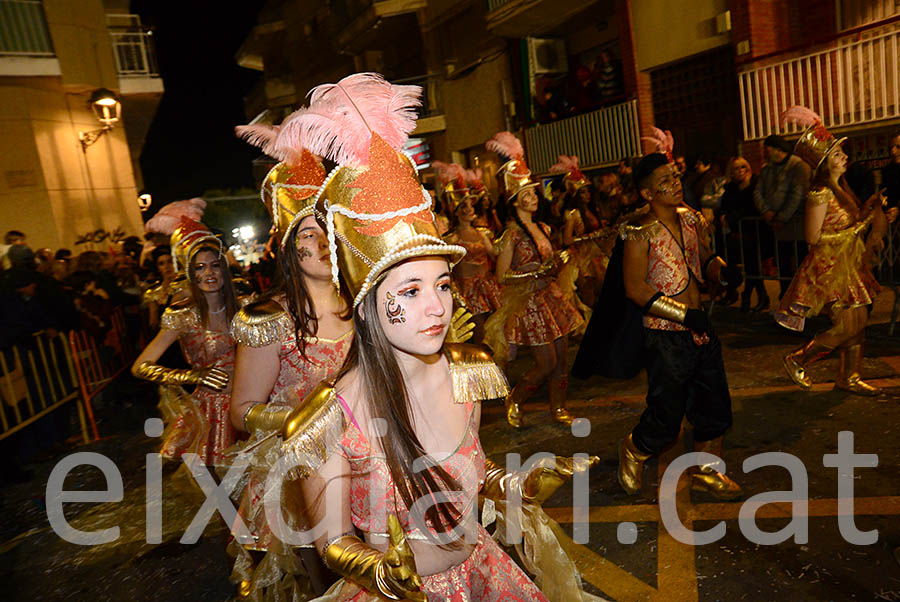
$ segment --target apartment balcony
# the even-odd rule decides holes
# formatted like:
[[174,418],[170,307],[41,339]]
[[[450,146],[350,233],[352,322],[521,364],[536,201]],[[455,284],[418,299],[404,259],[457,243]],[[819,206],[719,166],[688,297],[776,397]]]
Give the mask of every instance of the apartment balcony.
[[373,0],[369,2],[362,2],[364,9],[351,15],[349,23],[336,36],[336,45],[341,51],[354,53],[359,52],[377,40],[391,40],[396,41],[403,38],[407,23],[403,23],[396,27],[392,27],[392,17],[412,14],[427,7],[427,0]]
[[538,125],[526,129],[525,136],[528,160],[532,172],[539,175],[546,174],[561,154],[578,156],[582,169],[588,169],[612,165],[623,159],[641,155],[640,134],[636,99],[587,113],[559,120],[548,124]]
[[417,85],[422,87],[422,105],[418,112],[418,118],[415,129],[410,136],[419,136],[444,131],[447,127],[442,103],[441,88],[441,81],[439,77],[432,74],[392,81],[393,84]]
[[110,33],[114,57],[118,76],[120,93],[124,95],[145,94],[160,94],[165,90],[159,73],[153,41],[152,33],[144,31],[138,14],[107,14],[107,27]]
[[61,74],[59,62],[56,57],[40,0],[0,0],[0,76],[57,76]]
[[900,19],[894,19],[855,29],[817,47],[762,58],[747,66],[739,74],[739,82],[744,136],[746,140],[761,139],[771,134],[796,135],[800,130],[797,126],[780,124],[780,116],[785,109],[797,104],[809,107],[821,117],[825,126],[831,130],[875,128],[900,119]]
[[598,0],[487,0],[487,28],[497,35],[512,38],[521,38],[539,35],[555,28],[593,4]]

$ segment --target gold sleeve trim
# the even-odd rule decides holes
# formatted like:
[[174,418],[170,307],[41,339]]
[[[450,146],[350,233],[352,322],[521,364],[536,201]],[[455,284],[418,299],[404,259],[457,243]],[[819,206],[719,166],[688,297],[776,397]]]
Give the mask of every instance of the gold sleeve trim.
[[642,241],[649,241],[653,239],[656,234],[659,224],[658,219],[650,223],[642,225],[635,225],[624,223],[619,226],[619,235],[623,240]]
[[827,204],[834,195],[833,191],[826,187],[810,190],[807,196],[808,202],[812,205],[817,206]]
[[478,346],[458,343],[450,343],[443,346],[449,362],[453,388],[454,402],[462,404],[480,402],[486,400],[502,398],[506,396],[509,390],[507,381],[501,369],[494,362],[491,355]]
[[339,402],[332,386],[327,383],[320,383],[287,418],[284,427],[282,451],[301,476],[305,476],[316,470],[325,463],[337,446],[345,430],[344,415]]
[[192,304],[187,306],[171,306],[166,308],[161,318],[160,324],[162,328],[174,330],[186,330],[200,327],[200,320],[199,315],[196,309]]
[[256,347],[262,347],[274,343],[291,339],[294,335],[293,321],[288,314],[279,303],[273,300],[268,300],[249,304],[242,308],[235,316],[232,321],[232,335],[236,343]]

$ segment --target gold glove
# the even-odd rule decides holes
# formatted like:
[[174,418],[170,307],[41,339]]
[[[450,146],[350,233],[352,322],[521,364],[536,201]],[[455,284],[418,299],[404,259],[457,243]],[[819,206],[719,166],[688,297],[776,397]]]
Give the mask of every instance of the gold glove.
[[329,543],[323,551],[324,562],[331,570],[362,587],[371,593],[380,595],[390,600],[410,600],[416,602],[427,602],[427,596],[422,590],[422,581],[417,571],[413,554],[406,540],[404,532],[395,515],[389,515],[388,520],[390,543],[386,551],[382,553],[375,550],[353,535],[345,535]]
[[509,270],[505,273],[502,279],[502,284],[519,284],[542,278],[551,274],[558,268],[559,263],[565,264],[569,258],[567,251],[562,251],[559,255],[552,256],[541,264],[536,270],[524,272]]
[[459,307],[453,314],[445,341],[448,343],[463,343],[469,340],[473,335],[475,324],[471,321],[472,315],[468,310],[463,307]]
[[164,367],[149,361],[144,361],[133,372],[135,376],[150,381],[165,384],[184,385],[189,384],[202,385],[219,391],[224,390],[228,383],[229,379],[228,373],[218,368],[175,369]]
[[249,432],[274,430],[281,431],[288,416],[290,415],[292,408],[287,406],[274,408],[269,408],[267,404],[263,403],[258,403],[250,407],[245,415],[243,420],[245,431]]
[[564,483],[576,473],[581,473],[600,461],[597,456],[590,456],[588,459],[556,456],[555,460],[544,457],[529,470],[510,474],[490,459],[486,459],[486,474],[482,494],[489,499],[497,500],[504,499],[511,488],[517,489],[523,502],[537,505],[541,505]]

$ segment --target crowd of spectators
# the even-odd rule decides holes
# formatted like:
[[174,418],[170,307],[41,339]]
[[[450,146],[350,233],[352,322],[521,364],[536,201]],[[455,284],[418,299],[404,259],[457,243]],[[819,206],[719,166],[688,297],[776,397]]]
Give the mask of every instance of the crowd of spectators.
[[535,116],[538,122],[544,123],[594,110],[622,101],[624,92],[621,67],[618,61],[607,51],[602,51],[589,66],[581,64],[564,76],[542,76],[535,80]]

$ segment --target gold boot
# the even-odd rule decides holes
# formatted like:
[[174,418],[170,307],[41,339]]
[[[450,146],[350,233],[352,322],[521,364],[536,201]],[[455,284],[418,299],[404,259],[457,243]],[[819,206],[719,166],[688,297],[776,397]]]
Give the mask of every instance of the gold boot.
[[794,383],[798,385],[805,390],[809,390],[813,383],[810,377],[805,373],[805,367],[809,364],[825,356],[834,349],[818,343],[814,337],[811,341],[804,346],[784,356],[783,361],[783,365],[788,375]]
[[551,378],[549,385],[549,397],[551,418],[556,422],[566,426],[570,426],[575,418],[569,412],[566,407],[566,401],[568,384],[568,380],[565,376],[558,379]]
[[838,390],[843,390],[860,396],[876,396],[882,393],[880,389],[869,384],[861,379],[860,370],[862,364],[863,350],[863,343],[857,343],[852,345],[840,348],[840,356],[838,376],[834,388]]
[[626,438],[621,441],[618,449],[619,459],[619,464],[617,474],[618,482],[629,495],[633,495],[640,491],[642,484],[642,476],[644,464],[652,455],[639,450],[635,445],[631,433]]
[[505,399],[505,405],[507,420],[510,425],[517,429],[521,429],[523,423],[522,414],[520,406],[528,397],[536,391],[539,387],[520,382],[510,390]]
[[[717,471],[714,464],[705,464],[690,469],[691,485],[692,490],[706,492],[719,499],[726,500],[733,500],[743,495],[742,487],[723,473]],[[695,452],[706,452],[721,458],[722,454],[723,436],[712,440],[703,442],[695,442],[694,447]]]

